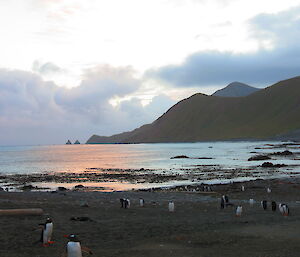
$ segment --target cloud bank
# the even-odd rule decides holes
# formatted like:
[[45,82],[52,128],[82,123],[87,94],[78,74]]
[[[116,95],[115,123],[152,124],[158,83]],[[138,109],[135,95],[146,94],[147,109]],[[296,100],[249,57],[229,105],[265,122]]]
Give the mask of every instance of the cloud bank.
[[46,82],[39,75],[22,71],[0,69],[0,145],[48,144],[63,143],[68,139],[74,140],[78,139],[82,142],[86,141],[91,134],[109,135],[133,129],[146,123],[151,122],[155,119],[174,103],[167,96],[156,96],[149,105],[144,107],[139,99],[135,98],[121,102],[120,106],[114,107],[108,102],[114,97],[122,97],[134,92],[140,88],[142,81],[134,77],[134,71],[129,67],[116,68],[106,65],[87,70],[80,86],[69,89],[59,87],[52,82]]
[[175,86],[180,87],[208,86],[217,85],[225,85],[233,81],[239,81],[254,85],[261,85],[265,86],[280,80],[300,75],[300,48],[299,44],[300,34],[300,7],[275,14],[262,14],[255,17],[249,21],[251,39],[255,39],[260,45],[260,49],[252,53],[237,54],[230,52],[208,51],[203,51],[195,53],[187,57],[183,63],[179,65],[170,65],[153,70],[147,72],[147,76],[153,77],[167,82]]

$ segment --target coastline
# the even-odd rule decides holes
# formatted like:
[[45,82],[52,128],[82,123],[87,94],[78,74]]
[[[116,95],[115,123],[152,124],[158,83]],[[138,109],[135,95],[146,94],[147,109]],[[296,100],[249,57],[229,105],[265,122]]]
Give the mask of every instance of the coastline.
[[[178,189],[146,191],[133,191],[105,193],[101,192],[68,191],[48,192],[0,192],[1,209],[22,208],[41,208],[45,211],[43,216],[1,216],[0,222],[2,229],[0,233],[2,241],[0,255],[11,257],[54,256],[60,256],[67,241],[63,238],[64,234],[74,233],[78,234],[84,245],[92,249],[95,256],[175,256],[270,256],[298,256],[300,248],[298,241],[298,232],[300,228],[300,178],[290,178],[266,180],[258,180],[247,182],[213,186],[213,192],[204,192],[182,191]],[[54,221],[53,239],[55,243],[49,247],[42,247],[38,244],[32,244],[39,239],[40,232],[32,230],[48,216],[52,217]],[[289,217],[283,217],[278,211],[272,212],[269,205],[267,210],[263,210],[260,205],[261,200],[284,202],[290,207],[291,213]],[[228,207],[223,210],[220,209],[220,196],[224,194],[228,195],[231,203],[243,206],[243,213],[241,217],[235,217],[235,207]],[[131,199],[131,209],[121,209],[119,199],[124,197]],[[175,204],[175,213],[169,213],[167,205],[171,199]],[[71,220],[72,217],[88,217],[88,221]],[[145,201],[145,207],[139,207],[139,200],[141,196]],[[255,199],[256,203],[250,208],[249,198]],[[266,187],[272,188],[272,193],[267,193]],[[245,185],[245,192],[241,191],[241,185]],[[83,207],[83,202],[89,207]]]

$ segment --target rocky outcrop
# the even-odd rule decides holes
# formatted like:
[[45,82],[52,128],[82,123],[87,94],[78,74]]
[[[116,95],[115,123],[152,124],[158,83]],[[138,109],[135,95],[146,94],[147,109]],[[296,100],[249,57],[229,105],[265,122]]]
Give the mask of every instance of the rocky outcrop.
[[72,144],[70,140],[69,139],[66,143],[66,145],[71,145]]
[[77,139],[74,144],[80,144],[80,143]]

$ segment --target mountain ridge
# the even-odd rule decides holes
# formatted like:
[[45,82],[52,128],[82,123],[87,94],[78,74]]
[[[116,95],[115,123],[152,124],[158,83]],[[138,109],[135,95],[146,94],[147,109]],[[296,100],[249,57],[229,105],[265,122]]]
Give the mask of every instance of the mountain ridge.
[[212,96],[229,97],[242,97],[247,96],[257,91],[261,89],[259,89],[248,85],[247,84],[235,81],[227,85],[226,87],[216,91],[216,92],[212,94]]
[[245,139],[250,140],[254,139],[263,140],[290,133],[294,130],[300,129],[300,77],[295,77],[290,79],[278,82],[271,86],[244,97],[221,97],[205,95],[198,93],[180,101],[173,106],[165,113],[152,123],[144,125],[132,131],[119,134],[108,137],[100,137],[94,134],[86,143],[147,143],[170,142],[189,142]]

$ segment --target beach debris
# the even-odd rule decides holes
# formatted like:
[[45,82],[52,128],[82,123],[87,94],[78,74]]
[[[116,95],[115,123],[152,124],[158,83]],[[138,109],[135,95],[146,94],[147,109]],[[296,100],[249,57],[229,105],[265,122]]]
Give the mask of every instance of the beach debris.
[[267,191],[267,193],[271,193],[271,190],[268,186]]
[[286,204],[282,203],[278,203],[280,204],[278,205],[280,213],[284,216],[288,216],[290,212],[289,209],[289,208]]
[[237,206],[236,213],[236,217],[241,217],[242,213],[242,206]]
[[255,202],[254,199],[249,199],[249,203],[251,207],[253,206]]
[[0,216],[17,216],[34,215],[43,215],[43,210],[39,208],[32,208],[28,209],[0,209]]
[[94,221],[92,219],[86,216],[82,216],[80,217],[71,217],[70,220],[73,221]]
[[261,205],[264,210],[268,209],[267,208],[267,202],[268,201],[265,200],[261,201]]
[[54,243],[54,241],[51,241],[52,234],[53,230],[53,223],[51,218],[47,218],[45,222],[45,223],[40,224],[38,225],[42,226],[42,231],[40,241],[44,247],[50,246],[50,245]]
[[174,212],[175,208],[174,202],[173,201],[169,201],[168,207],[169,211],[170,212]]
[[256,155],[251,157],[247,160],[250,161],[255,161],[266,160],[270,160],[271,158],[269,156],[265,155]]
[[143,198],[140,198],[139,201],[140,207],[144,207],[145,202]]
[[72,234],[68,235],[65,235],[63,236],[69,239],[69,241],[67,244],[66,250],[63,254],[62,256],[66,257],[82,257],[82,252],[88,253],[88,254],[92,255],[93,253],[90,249],[86,247],[81,245],[80,241],[76,235]]
[[272,211],[276,211],[276,206],[277,206],[275,201],[273,201],[271,202],[272,210]]

